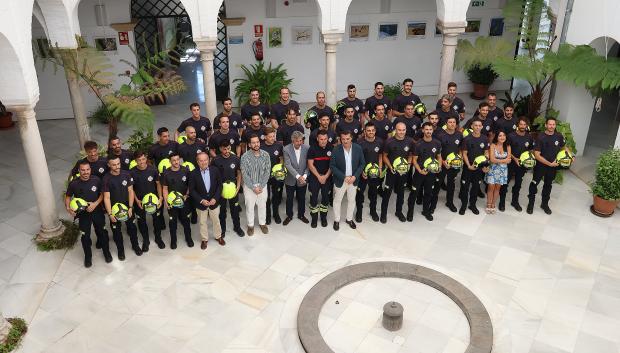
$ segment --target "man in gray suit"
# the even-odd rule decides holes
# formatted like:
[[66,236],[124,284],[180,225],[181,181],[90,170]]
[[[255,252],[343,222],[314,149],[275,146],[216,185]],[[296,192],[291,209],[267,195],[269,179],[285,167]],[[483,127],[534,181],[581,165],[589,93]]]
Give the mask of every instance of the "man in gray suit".
[[304,223],[309,223],[309,221],[305,216],[305,198],[307,186],[306,180],[308,175],[307,158],[308,146],[304,144],[304,137],[303,133],[299,131],[294,131],[291,136],[292,143],[284,147],[283,151],[285,168],[287,169],[287,174],[285,179],[286,193],[286,218],[283,222],[284,226],[288,225],[292,219],[293,215],[293,202],[296,194],[298,210],[297,217]]

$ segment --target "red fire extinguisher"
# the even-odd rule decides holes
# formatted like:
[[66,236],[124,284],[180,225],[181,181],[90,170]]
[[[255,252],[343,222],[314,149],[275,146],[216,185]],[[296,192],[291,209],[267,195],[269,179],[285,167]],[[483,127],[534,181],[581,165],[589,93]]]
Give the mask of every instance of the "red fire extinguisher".
[[258,61],[262,61],[263,59],[263,44],[261,40],[261,38],[259,38],[252,43],[252,47],[255,57],[256,60]]

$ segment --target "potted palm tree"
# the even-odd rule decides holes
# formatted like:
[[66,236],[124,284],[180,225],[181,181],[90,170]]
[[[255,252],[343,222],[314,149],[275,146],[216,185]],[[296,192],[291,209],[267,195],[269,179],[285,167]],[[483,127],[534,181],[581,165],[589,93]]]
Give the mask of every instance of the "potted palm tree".
[[485,66],[477,64],[470,67],[467,71],[467,75],[469,79],[473,84],[473,91],[471,97],[478,100],[484,99],[488,93],[489,87],[495,80],[499,75],[494,71],[490,65]]
[[0,102],[0,129],[4,129],[12,127],[14,123],[12,120],[12,113],[7,111],[5,106],[3,105],[1,101]]
[[593,195],[593,204],[590,209],[595,215],[603,217],[610,217],[620,202],[620,149],[616,148],[610,149],[601,153],[598,159],[595,172],[595,178],[591,185],[591,191]]

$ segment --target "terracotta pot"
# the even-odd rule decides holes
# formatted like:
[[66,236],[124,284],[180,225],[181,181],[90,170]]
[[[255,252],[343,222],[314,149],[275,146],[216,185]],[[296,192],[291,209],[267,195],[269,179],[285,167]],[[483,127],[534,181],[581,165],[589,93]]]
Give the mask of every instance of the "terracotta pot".
[[12,120],[12,112],[7,112],[6,114],[0,115],[0,129],[4,129],[12,127],[14,124],[14,122]]
[[474,90],[471,96],[474,99],[480,100],[485,98],[488,92],[489,86],[487,85],[480,84],[474,83],[473,86],[473,90]]
[[616,207],[620,202],[620,200],[606,200],[595,195],[594,194],[593,199],[592,211],[596,216],[607,217],[612,216]]

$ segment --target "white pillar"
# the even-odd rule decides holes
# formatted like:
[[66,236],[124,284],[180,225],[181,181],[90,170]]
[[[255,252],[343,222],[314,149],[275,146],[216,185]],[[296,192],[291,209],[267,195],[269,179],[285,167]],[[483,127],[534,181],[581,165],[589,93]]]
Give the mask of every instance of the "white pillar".
[[4,344],[9,333],[11,328],[11,324],[4,318],[2,313],[0,311],[0,344]]
[[446,93],[448,84],[452,79],[454,65],[455,53],[459,34],[464,32],[466,23],[459,22],[455,23],[443,23],[439,22],[438,25],[443,34],[442,49],[441,58],[440,75],[438,93],[438,97]]
[[205,101],[206,111],[206,117],[213,119],[217,114],[217,105],[215,83],[215,77],[213,61],[214,61],[214,55],[217,43],[217,38],[213,39],[202,39],[194,40],[200,52],[200,59],[202,64],[203,74],[203,81]]
[[337,46],[343,39],[343,33],[324,33],[323,37],[325,45],[326,61],[325,79],[326,85],[326,104],[333,107],[337,101],[337,91],[336,58]]
[[27,105],[25,106],[17,106],[11,107],[16,113],[19,131],[37,202],[38,209],[41,222],[41,228],[37,238],[39,240],[46,240],[62,234],[64,227],[59,220],[55,202],[57,195],[54,194],[49,171],[34,110],[34,106]]
[[[79,83],[79,79],[77,75],[70,70],[65,69],[65,75],[67,80],[70,97],[75,120],[79,144],[81,148],[86,141],[90,140],[89,124],[88,124],[86,111],[83,100]],[[66,49],[64,60],[66,64],[71,65],[76,65],[67,61],[73,60],[69,51],[74,49]]]
[[617,133],[617,135],[614,146],[616,148],[620,148],[620,126]]

